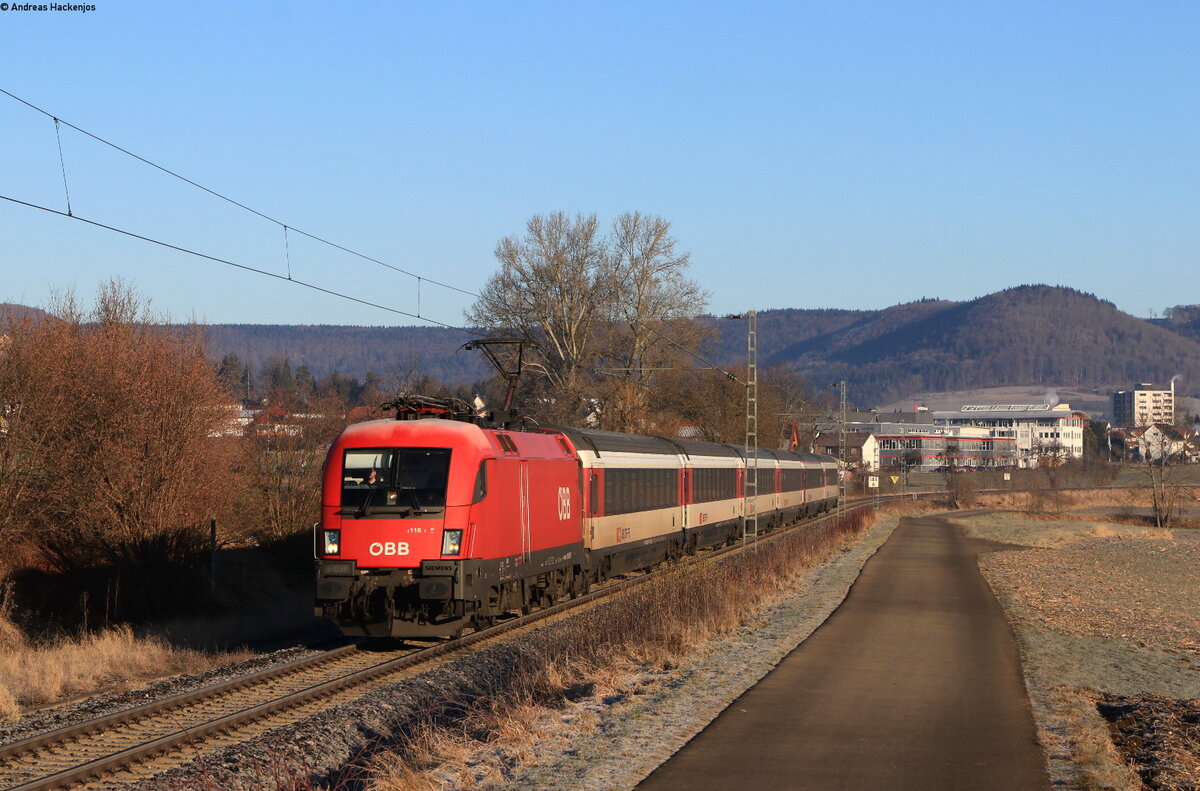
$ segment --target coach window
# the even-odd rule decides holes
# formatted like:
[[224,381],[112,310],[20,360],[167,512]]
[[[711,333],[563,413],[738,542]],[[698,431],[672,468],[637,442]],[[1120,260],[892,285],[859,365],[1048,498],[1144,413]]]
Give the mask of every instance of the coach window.
[[624,470],[606,469],[604,477],[604,511],[606,515],[612,515],[624,513],[624,499],[622,495],[625,487]]

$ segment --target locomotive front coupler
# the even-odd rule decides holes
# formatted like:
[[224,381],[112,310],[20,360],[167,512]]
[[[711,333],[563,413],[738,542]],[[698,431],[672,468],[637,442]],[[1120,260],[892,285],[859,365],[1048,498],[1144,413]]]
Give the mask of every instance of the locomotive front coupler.
[[403,589],[414,585],[415,580],[413,571],[408,569],[390,570],[359,569],[353,560],[317,559],[316,584],[317,614],[322,614],[326,607],[358,597],[368,597],[378,589]]

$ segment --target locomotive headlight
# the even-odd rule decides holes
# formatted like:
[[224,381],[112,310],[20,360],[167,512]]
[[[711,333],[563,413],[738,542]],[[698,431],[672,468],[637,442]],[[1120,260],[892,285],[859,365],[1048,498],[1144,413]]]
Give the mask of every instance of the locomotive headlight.
[[323,547],[325,555],[338,555],[340,552],[340,529],[323,530]]
[[463,530],[459,529],[447,529],[443,531],[442,555],[450,555],[455,556],[461,554],[461,546]]

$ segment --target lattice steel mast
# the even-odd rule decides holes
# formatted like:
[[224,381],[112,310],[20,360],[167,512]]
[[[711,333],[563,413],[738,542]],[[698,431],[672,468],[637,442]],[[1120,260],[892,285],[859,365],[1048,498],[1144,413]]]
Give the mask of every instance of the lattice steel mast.
[[757,542],[758,532],[757,500],[758,490],[758,406],[757,345],[756,311],[751,310],[746,313],[748,329],[746,399],[746,430],[745,435],[746,461],[746,470],[744,490],[744,515],[742,543],[744,547],[748,539]]

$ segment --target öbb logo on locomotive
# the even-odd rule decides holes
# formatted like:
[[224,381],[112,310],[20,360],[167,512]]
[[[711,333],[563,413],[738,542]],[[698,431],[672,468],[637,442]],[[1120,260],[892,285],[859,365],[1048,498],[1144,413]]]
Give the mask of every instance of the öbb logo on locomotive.
[[558,517],[561,522],[569,519],[571,515],[571,493],[569,487],[560,487],[558,490]]
[[369,545],[368,551],[372,556],[393,555],[401,556],[408,555],[410,551],[408,542],[374,542]]
[[333,618],[346,634],[391,637],[449,636],[468,628],[486,628],[499,617],[580,595],[592,584],[706,548],[732,544],[741,538],[746,513],[756,513],[760,529],[827,511],[837,503],[836,462],[828,455],[758,448],[758,495],[746,496],[746,449],[736,445],[571,428],[492,427],[468,420],[408,412],[403,417],[352,424],[330,446],[322,484],[321,521],[317,527],[317,613]]

